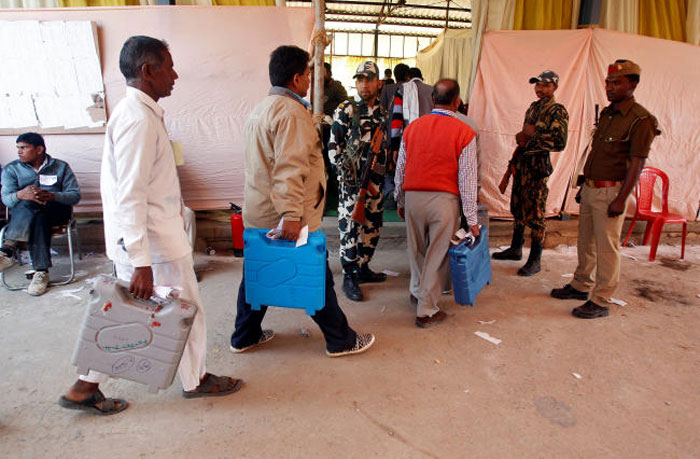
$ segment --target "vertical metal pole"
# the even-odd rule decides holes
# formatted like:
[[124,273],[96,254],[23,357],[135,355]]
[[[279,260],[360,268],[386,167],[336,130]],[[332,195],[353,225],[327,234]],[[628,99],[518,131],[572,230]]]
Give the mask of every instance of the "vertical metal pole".
[[[312,105],[313,105],[313,115],[319,115],[323,113],[324,84],[324,80],[323,76],[325,71],[323,63],[324,53],[324,45],[321,39],[314,44],[314,89]],[[322,31],[325,33],[324,27],[325,5],[325,0],[314,0],[315,12],[315,33]],[[320,128],[320,122],[318,127]]]
[[445,28],[446,30],[449,26],[449,20],[450,2],[452,0],[447,0],[446,14],[445,21]]
[[373,56],[375,61],[375,63],[378,58],[378,38],[379,34],[378,25],[375,26],[374,35],[374,39]]

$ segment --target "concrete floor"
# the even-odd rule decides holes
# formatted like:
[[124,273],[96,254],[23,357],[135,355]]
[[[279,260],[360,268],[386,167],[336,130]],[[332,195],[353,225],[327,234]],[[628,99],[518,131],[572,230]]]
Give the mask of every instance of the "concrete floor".
[[[623,250],[638,260],[622,257],[622,284],[616,296],[630,304],[614,308],[610,318],[588,321],[571,318],[570,311],[577,301],[558,301],[547,296],[551,288],[565,285],[576,264],[575,248],[564,246],[544,252],[544,272],[528,280],[514,275],[521,262],[494,262],[494,283],[481,293],[475,308],[459,307],[446,295],[441,304],[450,317],[444,324],[424,331],[413,326],[414,312],[407,304],[408,265],[400,238],[380,243],[374,268],[401,272],[384,284],[364,287],[368,301],[353,304],[342,297],[341,304],[355,330],[375,332],[378,341],[368,353],[341,359],[326,358],[321,332],[302,311],[271,308],[264,324],[279,333],[275,340],[246,354],[231,355],[228,346],[242,261],[233,257],[197,255],[196,261],[203,278],[200,285],[209,327],[209,370],[246,379],[245,389],[227,398],[188,400],[182,398],[178,381],[161,394],[150,394],[143,385],[115,379],[104,387],[105,394],[128,398],[132,407],[117,416],[99,417],[63,410],[55,401],[77,375],[70,362],[88,292],[84,280],[111,269],[104,256],[90,256],[79,263],[79,281],[36,298],[0,289],[0,433],[2,457],[105,457],[400,457],[700,457],[700,286],[699,282],[700,246],[687,246],[685,262],[678,262],[679,247],[662,246],[656,263],[648,263],[648,246]],[[473,334],[480,330],[502,340],[498,346]],[[339,264],[333,255],[332,267],[339,283]]]

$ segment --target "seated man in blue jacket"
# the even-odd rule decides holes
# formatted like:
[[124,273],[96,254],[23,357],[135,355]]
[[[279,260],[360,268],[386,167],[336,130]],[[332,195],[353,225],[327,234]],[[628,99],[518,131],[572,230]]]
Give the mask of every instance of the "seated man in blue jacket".
[[19,159],[8,164],[2,171],[2,201],[10,210],[11,215],[0,252],[0,272],[14,264],[13,258],[17,242],[27,242],[33,267],[35,273],[28,289],[29,294],[35,296],[42,295],[46,291],[49,281],[48,269],[52,266],[50,252],[51,228],[68,222],[72,213],[72,208],[80,199],[80,190],[76,179],[70,167],[66,162],[53,158],[47,154],[43,136],[32,132],[21,134],[16,141]]

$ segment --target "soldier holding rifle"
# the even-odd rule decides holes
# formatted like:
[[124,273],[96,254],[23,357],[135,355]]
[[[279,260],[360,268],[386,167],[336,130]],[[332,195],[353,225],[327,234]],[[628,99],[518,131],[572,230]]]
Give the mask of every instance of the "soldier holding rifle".
[[509,178],[513,176],[513,187],[511,195],[510,208],[515,221],[511,245],[508,249],[493,254],[493,258],[499,260],[521,260],[525,226],[531,227],[531,251],[526,264],[517,271],[520,276],[532,276],[541,270],[540,262],[545,234],[545,209],[548,193],[547,180],[553,170],[549,153],[564,150],[567,141],[568,113],[565,107],[555,101],[554,93],[558,87],[559,76],[553,71],[546,71],[528,81],[535,84],[535,90],[538,100],[532,103],[526,113],[523,128],[516,136],[517,147],[499,187],[502,194],[505,192]]
[[350,300],[361,301],[365,298],[358,284],[369,282],[382,282],[387,279],[385,274],[372,272],[369,265],[378,243],[383,220],[383,196],[382,191],[388,156],[382,138],[386,123],[386,112],[380,105],[378,95],[380,85],[378,66],[373,61],[366,61],[358,67],[354,76],[360,101],[349,100],[339,105],[335,113],[328,150],[330,162],[337,167],[339,187],[339,200],[338,211],[340,239],[340,259],[344,272],[343,291]]

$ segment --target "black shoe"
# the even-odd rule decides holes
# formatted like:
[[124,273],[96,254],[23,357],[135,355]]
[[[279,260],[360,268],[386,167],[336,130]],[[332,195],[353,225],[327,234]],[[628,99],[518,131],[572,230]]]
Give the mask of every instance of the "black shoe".
[[514,260],[518,261],[522,259],[522,247],[512,247],[512,246],[507,249],[500,252],[496,252],[492,254],[492,258],[498,260]]
[[511,244],[509,248],[503,251],[494,253],[492,254],[492,258],[498,260],[514,260],[518,261],[522,259],[522,247],[524,243],[524,228],[520,229],[515,229],[513,234]]
[[387,278],[386,274],[373,272],[369,267],[367,263],[360,268],[358,279],[358,283],[375,283],[384,282]]
[[609,307],[600,306],[596,304],[591,301],[587,301],[583,305],[573,309],[571,314],[575,317],[583,319],[591,319],[605,317],[609,316]]
[[359,286],[359,278],[358,274],[354,273],[345,273],[344,276],[342,289],[345,294],[347,298],[353,301],[363,301],[364,297],[362,292]]
[[567,284],[562,288],[556,289],[552,289],[550,296],[555,298],[564,300],[569,299],[583,300],[584,301],[588,300],[588,292],[579,291],[571,286],[571,284]]
[[525,265],[518,270],[517,274],[520,276],[526,276],[526,277],[534,275],[541,271],[541,256],[543,247],[542,242],[534,240],[532,242],[530,253],[527,261]]

